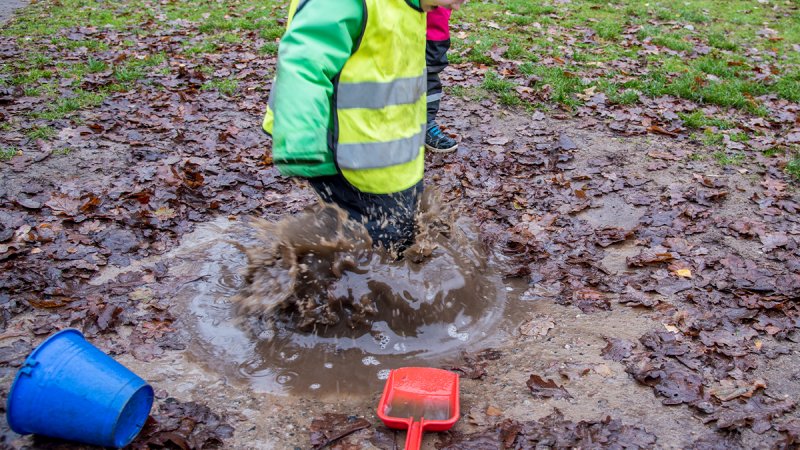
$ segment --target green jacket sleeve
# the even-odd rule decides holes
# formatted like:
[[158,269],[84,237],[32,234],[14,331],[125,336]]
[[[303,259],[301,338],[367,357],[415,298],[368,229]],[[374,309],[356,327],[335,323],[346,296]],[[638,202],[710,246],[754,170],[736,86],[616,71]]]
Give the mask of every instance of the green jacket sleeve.
[[272,108],[274,112],[273,139],[273,161],[283,175],[308,177],[332,175],[337,172],[328,144],[328,131],[331,125],[331,99],[333,92],[333,78],[340,72],[351,55],[354,46],[362,31],[363,16],[364,12],[361,0],[306,0],[292,19],[289,27],[280,42],[276,76],[272,94]]

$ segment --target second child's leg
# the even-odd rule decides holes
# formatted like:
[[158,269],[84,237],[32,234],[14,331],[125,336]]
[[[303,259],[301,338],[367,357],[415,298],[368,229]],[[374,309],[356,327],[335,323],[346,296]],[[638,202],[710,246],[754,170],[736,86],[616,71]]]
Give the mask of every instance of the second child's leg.
[[442,86],[439,74],[448,65],[447,52],[450,46],[449,27],[449,19],[451,11],[444,8],[438,8],[428,13],[427,19],[428,23],[426,56],[427,74],[427,121],[426,148],[431,151],[438,152],[451,152],[456,150],[458,145],[456,141],[441,131],[436,123],[436,118],[443,93]]

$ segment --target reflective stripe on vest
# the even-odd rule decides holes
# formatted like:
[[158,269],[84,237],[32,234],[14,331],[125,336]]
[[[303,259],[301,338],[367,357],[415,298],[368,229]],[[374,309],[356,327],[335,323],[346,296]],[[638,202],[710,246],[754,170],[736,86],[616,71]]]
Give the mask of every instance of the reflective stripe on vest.
[[391,141],[381,142],[339,144],[337,150],[337,161],[340,167],[346,169],[365,169],[380,168],[405,163],[413,160],[418,156],[419,152],[425,141],[426,128],[422,126],[419,133],[412,136]]
[[337,108],[357,108],[380,109],[387,106],[416,103],[426,91],[427,85],[427,78],[425,72],[421,75],[416,77],[402,78],[387,82],[340,83],[338,91]]

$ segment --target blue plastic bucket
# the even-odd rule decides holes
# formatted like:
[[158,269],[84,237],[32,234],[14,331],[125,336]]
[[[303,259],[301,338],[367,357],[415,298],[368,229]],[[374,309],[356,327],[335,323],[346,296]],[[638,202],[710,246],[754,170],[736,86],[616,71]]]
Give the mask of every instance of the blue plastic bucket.
[[12,430],[20,434],[36,434],[107,447],[123,447],[131,442],[143,427],[153,403],[153,390],[145,381],[88,342],[77,329],[65,329],[49,337],[30,354],[17,374],[9,393],[7,407],[7,421]]

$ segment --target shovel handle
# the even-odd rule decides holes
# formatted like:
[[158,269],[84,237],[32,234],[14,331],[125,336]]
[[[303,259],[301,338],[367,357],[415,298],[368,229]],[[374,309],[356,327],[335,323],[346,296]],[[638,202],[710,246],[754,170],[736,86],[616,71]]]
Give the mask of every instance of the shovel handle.
[[412,422],[412,423],[407,433],[405,446],[405,450],[419,450],[421,446],[423,434],[422,426],[421,422]]

